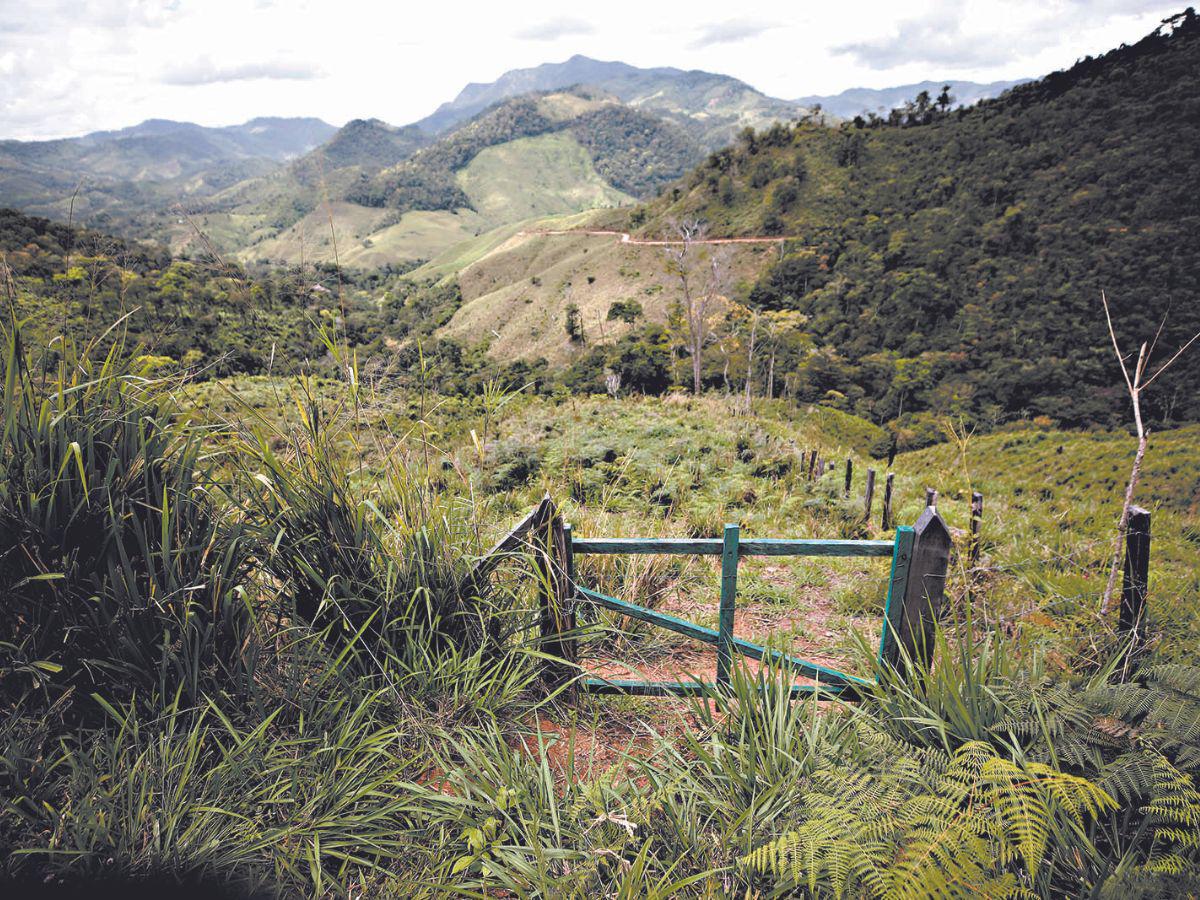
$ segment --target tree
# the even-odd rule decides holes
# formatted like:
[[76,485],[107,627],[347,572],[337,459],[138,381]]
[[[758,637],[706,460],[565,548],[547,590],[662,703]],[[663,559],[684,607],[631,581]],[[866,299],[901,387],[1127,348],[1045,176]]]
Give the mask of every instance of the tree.
[[678,279],[681,290],[680,306],[687,330],[686,348],[691,358],[693,379],[693,392],[698,395],[702,386],[702,363],[703,351],[711,333],[710,314],[717,300],[727,293],[731,275],[731,261],[728,252],[723,250],[710,250],[705,246],[706,226],[697,220],[680,220],[669,224],[679,239],[666,248],[666,271]]
[[627,324],[632,324],[643,315],[643,308],[640,302],[632,298],[619,300],[610,305],[606,318],[610,321],[621,321]]
[[945,114],[949,108],[955,101],[955,97],[950,94],[950,85],[943,85],[942,90],[936,100],[937,106],[941,113]]
[[1188,340],[1162,365],[1147,378],[1146,372],[1157,338],[1165,324],[1164,320],[1153,340],[1141,344],[1132,374],[1125,361],[1133,354],[1122,354],[1114,328],[1106,296],[1102,291],[1101,297],[1112,345],[1118,359],[1131,403],[1138,444],[1126,489],[1108,581],[1101,603],[1101,615],[1107,614],[1110,610],[1118,573],[1121,569],[1122,551],[1135,491],[1148,444],[1148,433],[1144,425],[1141,406],[1142,392],[1200,338],[1199,331]]
[[585,342],[585,337],[581,313],[578,305],[573,302],[568,304],[566,308],[564,325],[566,333],[572,342],[581,344]]

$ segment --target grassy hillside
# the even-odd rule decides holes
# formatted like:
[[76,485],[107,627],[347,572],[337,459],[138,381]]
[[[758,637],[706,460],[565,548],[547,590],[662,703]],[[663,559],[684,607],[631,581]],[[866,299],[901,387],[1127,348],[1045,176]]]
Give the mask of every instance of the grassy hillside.
[[[1166,322],[1156,348],[1158,361],[1200,328],[1199,219],[1190,186],[1200,179],[1200,20],[1188,12],[1159,33],[965,111],[911,107],[891,124],[859,122],[833,130],[804,126],[769,129],[711,156],[695,173],[650,207],[645,232],[662,234],[671,218],[699,216],[718,234],[783,233],[802,235],[803,242],[760,279],[748,298],[757,307],[802,313],[816,343],[831,348],[827,382],[859,415],[892,423],[908,443],[927,441],[937,415],[960,414],[985,427],[1012,419],[1041,416],[1066,425],[1123,422],[1127,406],[1107,335],[1099,297],[1106,291],[1122,344],[1132,348]],[[1153,420],[1164,422],[1200,419],[1200,368],[1191,362],[1162,377],[1149,401]]]
[[[499,360],[543,358],[562,366],[582,358],[590,347],[608,345],[639,330],[647,322],[664,324],[681,293],[678,279],[669,274],[662,248],[621,243],[614,235],[556,235],[516,234],[457,272],[464,303],[443,332],[449,336],[470,341],[488,340],[490,355]],[[778,251],[768,245],[741,247],[731,251],[732,286],[746,288]],[[614,304],[635,300],[643,309],[636,324],[609,318]],[[582,343],[571,339],[564,325],[569,305],[578,309],[585,339]],[[729,304],[723,303],[713,310],[714,319],[720,318]],[[607,223],[592,217],[586,227],[605,227]]]
[[260,241],[239,254],[246,260],[295,261],[302,259],[332,262],[335,239],[341,264],[362,269],[391,263],[429,259],[454,246],[495,229],[550,215],[570,214],[589,209],[632,204],[634,199],[609,186],[597,173],[588,154],[569,133],[553,133],[506,142],[483,150],[454,175],[455,190],[465,199],[463,208],[399,211],[340,201],[322,204],[276,236]]

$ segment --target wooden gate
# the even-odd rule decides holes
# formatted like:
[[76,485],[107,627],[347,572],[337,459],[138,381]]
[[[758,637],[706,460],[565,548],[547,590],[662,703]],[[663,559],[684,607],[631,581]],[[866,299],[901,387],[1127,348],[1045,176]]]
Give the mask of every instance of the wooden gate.
[[[541,629],[544,650],[560,662],[549,665],[548,677],[558,683],[575,677],[577,657],[576,604],[590,603],[715,646],[716,683],[583,678],[578,686],[586,692],[643,695],[689,695],[728,686],[734,654],[779,662],[816,683],[792,686],[793,696],[814,693],[848,696],[869,683],[861,678],[735,637],[739,561],[746,556],[887,557],[891,559],[889,582],[883,609],[879,660],[896,668],[906,655],[919,667],[928,667],[933,628],[942,608],[951,544],[951,534],[934,506],[927,507],[913,526],[899,526],[891,540],[742,539],[738,524],[726,524],[722,538],[576,538],[549,496],[492,550],[481,566],[500,553],[515,551],[530,534],[541,576]],[[595,591],[576,580],[574,560],[576,554],[652,554],[721,556],[718,626],[716,630]]]

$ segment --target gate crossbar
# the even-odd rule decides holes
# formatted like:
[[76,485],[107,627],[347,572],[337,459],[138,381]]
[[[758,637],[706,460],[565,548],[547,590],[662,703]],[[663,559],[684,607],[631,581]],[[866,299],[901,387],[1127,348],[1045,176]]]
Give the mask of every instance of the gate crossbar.
[[718,629],[712,629],[591,590],[574,582],[576,596],[635,619],[653,624],[717,647],[717,684],[591,678],[583,680],[583,688],[589,692],[643,695],[697,694],[729,683],[732,654],[780,662],[818,683],[811,685],[792,685],[793,696],[818,692],[832,694],[853,693],[855,688],[870,685],[867,680],[735,637],[733,633],[738,559],[744,556],[884,557],[893,559],[883,614],[883,633],[880,646],[881,661],[887,644],[894,595],[904,596],[915,529],[903,526],[897,529],[894,541],[868,540],[766,539],[740,540],[738,525],[727,525],[723,539],[699,538],[575,538],[567,527],[568,560],[576,553],[607,554],[721,555],[722,570]]

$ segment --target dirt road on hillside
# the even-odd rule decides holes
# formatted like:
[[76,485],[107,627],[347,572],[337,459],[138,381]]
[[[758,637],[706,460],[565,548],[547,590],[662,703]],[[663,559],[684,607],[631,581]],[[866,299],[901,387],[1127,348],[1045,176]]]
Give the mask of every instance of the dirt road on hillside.
[[[633,238],[630,233],[610,230],[566,229],[562,230],[539,230],[519,231],[518,235],[527,236],[586,235],[620,237],[620,243],[647,246],[673,246],[686,244],[684,240],[651,239]],[[800,240],[799,236],[784,235],[786,236],[762,236],[695,239],[689,243],[695,244],[772,244]]]

